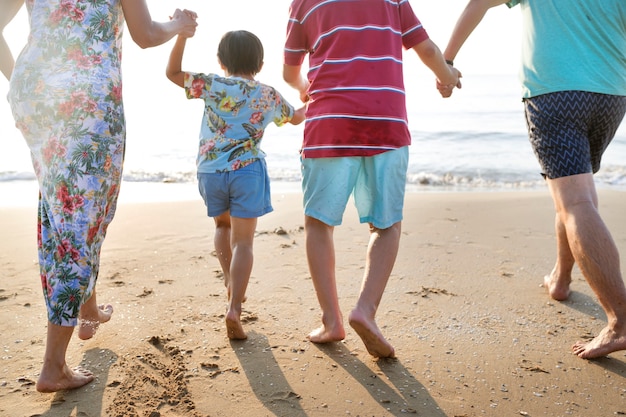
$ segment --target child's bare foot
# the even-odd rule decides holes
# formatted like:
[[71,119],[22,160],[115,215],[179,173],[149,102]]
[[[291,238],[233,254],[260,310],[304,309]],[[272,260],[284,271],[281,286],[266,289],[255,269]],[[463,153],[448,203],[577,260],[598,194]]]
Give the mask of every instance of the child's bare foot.
[[361,338],[368,352],[373,356],[377,358],[395,358],[395,352],[393,347],[384,337],[374,321],[369,320],[359,311],[355,309],[351,313],[349,317],[349,323]]
[[244,340],[248,338],[241,324],[240,315],[232,311],[228,311],[225,320],[228,338],[232,340]]
[[89,371],[79,367],[72,369],[68,368],[66,364],[60,373],[47,371],[44,366],[36,384],[37,391],[44,393],[48,393],[79,388],[93,381],[94,375]]
[[578,341],[572,347],[573,353],[584,359],[591,359],[601,357],[616,351],[626,350],[626,334],[619,334],[608,327],[605,327],[598,336],[586,343]]
[[310,332],[307,337],[311,342],[316,343],[327,343],[340,341],[345,338],[345,331],[342,325],[337,326],[329,330],[324,324],[316,329]]
[[567,299],[570,295],[570,291],[571,277],[567,277],[563,278],[557,276],[554,270],[550,275],[544,276],[544,281],[543,286],[547,289],[549,294],[552,299],[559,301],[563,301]]
[[101,323],[108,322],[111,318],[113,311],[113,307],[110,305],[99,305],[94,315],[84,315],[79,318],[79,322],[78,337],[83,340],[91,339],[95,335],[98,328]]

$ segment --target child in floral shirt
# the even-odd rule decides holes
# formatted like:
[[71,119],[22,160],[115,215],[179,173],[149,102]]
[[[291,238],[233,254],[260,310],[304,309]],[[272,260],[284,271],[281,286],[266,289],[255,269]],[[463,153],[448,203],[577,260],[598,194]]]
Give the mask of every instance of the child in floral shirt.
[[166,72],[167,77],[186,91],[187,97],[203,99],[205,103],[197,162],[197,172],[200,192],[206,204],[208,216],[213,217],[216,227],[214,243],[224,276],[228,295],[228,310],[225,318],[228,338],[233,339],[243,339],[247,337],[240,320],[241,311],[253,264],[253,240],[258,217],[272,211],[269,182],[264,152],[259,148],[266,126],[273,122],[279,126],[288,123],[296,125],[304,120],[304,107],[296,110],[273,88],[253,79],[263,66],[263,47],[260,41],[254,34],[243,30],[229,32],[224,35],[218,47],[218,61],[225,75],[192,73],[182,71],[181,66],[186,40],[184,36],[178,37],[170,56]]

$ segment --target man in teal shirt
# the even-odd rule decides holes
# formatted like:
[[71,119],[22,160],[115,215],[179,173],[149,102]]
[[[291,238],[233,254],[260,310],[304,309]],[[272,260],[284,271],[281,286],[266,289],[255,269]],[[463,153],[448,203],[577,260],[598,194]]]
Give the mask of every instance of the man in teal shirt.
[[[579,357],[589,359],[626,349],[626,288],[621,275],[619,253],[609,231],[598,212],[598,199],[592,174],[599,170],[602,155],[613,138],[626,112],[626,0],[470,0],[456,25],[444,55],[450,65],[463,44],[489,8],[506,3],[510,8],[520,4],[523,20],[522,68],[520,73],[529,137],[554,201],[556,213],[557,260],[551,273],[544,278],[544,283],[553,299],[564,300],[569,296],[572,270],[576,263],[597,296],[607,316],[608,325],[592,341],[575,343],[571,349]],[[443,90],[452,86],[438,86]]]

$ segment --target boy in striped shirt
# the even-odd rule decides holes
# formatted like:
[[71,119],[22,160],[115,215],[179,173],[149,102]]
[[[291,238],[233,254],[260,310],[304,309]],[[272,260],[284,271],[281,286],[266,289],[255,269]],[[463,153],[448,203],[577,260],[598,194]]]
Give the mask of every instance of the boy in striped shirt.
[[[375,321],[375,315],[394,264],[399,245],[410,139],[404,93],[402,54],[403,48],[415,50],[421,60],[435,75],[440,86],[448,86],[448,97],[454,86],[460,87],[460,72],[446,63],[440,50],[431,40],[406,0],[294,0],[291,6],[284,55],[284,80],[299,91],[302,100],[308,102],[302,152],[303,185],[307,257],[312,278],[322,312],[322,326],[307,335],[312,342],[323,343],[342,340],[345,336],[342,314],[339,307],[335,278],[334,227],[340,225],[349,197],[353,195],[361,223],[369,223],[370,235],[361,290],[357,304],[350,314],[349,323],[362,339],[369,353],[375,357],[395,357],[394,347],[383,337]],[[306,78],[300,71],[306,55],[309,69]]]

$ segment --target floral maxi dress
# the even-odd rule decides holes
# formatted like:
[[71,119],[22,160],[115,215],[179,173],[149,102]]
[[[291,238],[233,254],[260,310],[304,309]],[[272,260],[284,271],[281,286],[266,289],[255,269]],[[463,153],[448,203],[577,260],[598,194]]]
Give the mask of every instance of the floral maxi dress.
[[124,20],[120,0],[25,0],[30,19],[30,32],[27,44],[17,59],[10,83],[9,100],[14,118],[30,149],[34,169],[39,183],[38,246],[41,280],[50,322],[64,326],[76,326],[80,307],[92,295],[98,274],[101,248],[107,228],[114,214],[121,178],[125,139],[125,125],[122,101],[121,62],[121,40]]

